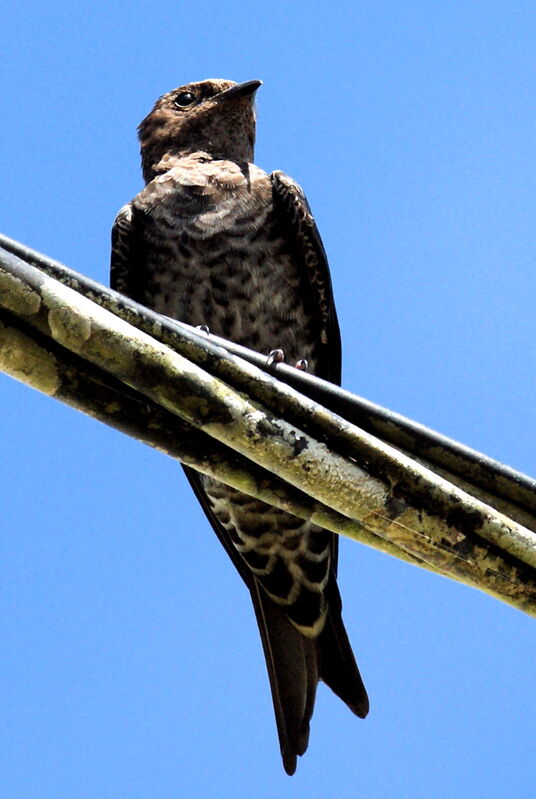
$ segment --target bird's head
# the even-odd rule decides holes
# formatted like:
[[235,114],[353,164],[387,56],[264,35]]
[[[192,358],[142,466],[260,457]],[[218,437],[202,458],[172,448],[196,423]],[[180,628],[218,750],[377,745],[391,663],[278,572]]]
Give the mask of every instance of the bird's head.
[[214,79],[187,84],[169,92],[158,99],[149,115],[142,121],[138,129],[141,146],[142,165],[145,180],[149,182],[160,170],[158,165],[165,155],[183,156],[198,152],[206,152],[213,158],[232,160],[242,163],[252,161],[255,136],[255,119],[254,96],[262,81],[256,80],[238,84],[233,81]]

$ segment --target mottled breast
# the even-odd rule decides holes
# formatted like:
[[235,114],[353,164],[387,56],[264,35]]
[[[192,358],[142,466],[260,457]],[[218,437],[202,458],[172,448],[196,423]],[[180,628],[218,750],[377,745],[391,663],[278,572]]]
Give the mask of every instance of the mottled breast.
[[290,255],[290,247],[283,237],[274,214],[271,177],[252,164],[242,166],[230,161],[215,161],[198,155],[170,161],[167,171],[153,179],[132,202],[136,227],[140,234],[140,255],[146,271],[143,302],[158,311],[193,325],[208,325],[211,331],[261,351],[283,347],[289,360],[305,357],[314,365],[310,312],[304,306],[300,274]]

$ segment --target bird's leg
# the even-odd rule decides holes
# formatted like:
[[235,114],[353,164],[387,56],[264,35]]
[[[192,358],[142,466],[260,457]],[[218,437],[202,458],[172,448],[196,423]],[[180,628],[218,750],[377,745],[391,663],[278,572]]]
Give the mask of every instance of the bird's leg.
[[[267,361],[267,365],[271,366],[277,363],[281,363],[285,362],[285,355],[283,349],[274,349],[269,353]],[[294,365],[295,368],[302,371],[308,371],[308,361],[304,358],[300,358]]]
[[281,363],[285,361],[285,355],[283,349],[273,349],[269,354],[267,360],[267,364],[269,367],[277,363]]

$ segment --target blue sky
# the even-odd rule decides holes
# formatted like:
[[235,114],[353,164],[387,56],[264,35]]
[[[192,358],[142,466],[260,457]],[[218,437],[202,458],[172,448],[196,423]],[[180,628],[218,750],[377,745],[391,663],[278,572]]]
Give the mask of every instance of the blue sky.
[[[135,129],[158,95],[184,82],[211,77],[261,80],[256,163],[267,170],[284,169],[304,186],[329,254],[344,343],[344,386],[531,474],[536,475],[534,349],[536,130],[536,10],[530,2],[196,2],[20,2],[2,11],[2,231],[103,282],[108,282],[109,232],[116,210],[142,186]],[[3,798],[12,799],[227,797],[447,798],[523,796],[533,793],[535,622],[489,597],[343,540],[340,571],[347,626],[372,699],[369,719],[357,720],[321,685],[308,750],[291,780],[283,773],[258,635],[246,592],[204,519],[175,462],[3,377],[0,396],[3,455],[0,464],[2,574],[0,704],[5,721],[2,746]]]

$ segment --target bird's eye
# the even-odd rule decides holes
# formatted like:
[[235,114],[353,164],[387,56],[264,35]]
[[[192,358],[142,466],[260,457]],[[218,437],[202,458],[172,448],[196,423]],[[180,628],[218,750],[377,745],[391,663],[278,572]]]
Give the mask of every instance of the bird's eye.
[[183,108],[191,105],[195,102],[196,98],[195,98],[194,94],[188,91],[185,91],[178,94],[175,99],[175,103],[179,108]]

